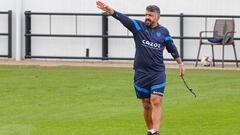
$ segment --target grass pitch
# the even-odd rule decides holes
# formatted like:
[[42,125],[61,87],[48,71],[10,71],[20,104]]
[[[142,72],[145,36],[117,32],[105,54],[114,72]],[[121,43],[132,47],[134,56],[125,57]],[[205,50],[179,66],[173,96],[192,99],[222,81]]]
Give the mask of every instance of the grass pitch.
[[[75,67],[48,67],[26,66],[0,66],[0,135],[113,135],[145,135],[146,131],[145,124],[143,119],[141,102],[135,98],[135,93],[133,87],[133,73],[132,69],[126,68],[97,68]],[[161,135],[240,135],[240,71],[204,70],[187,70],[185,78],[190,87],[192,87],[198,96],[196,99],[188,92],[178,74],[178,71],[174,69],[167,69],[167,85],[163,102],[164,117],[161,130]]]

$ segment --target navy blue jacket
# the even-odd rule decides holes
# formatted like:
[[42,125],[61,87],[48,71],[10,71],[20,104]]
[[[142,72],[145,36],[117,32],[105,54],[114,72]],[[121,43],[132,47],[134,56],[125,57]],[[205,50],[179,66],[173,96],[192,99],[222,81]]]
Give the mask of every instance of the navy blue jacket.
[[173,57],[175,59],[179,57],[179,54],[176,47],[173,42],[172,38],[169,34],[168,30],[164,27],[160,25],[154,28],[150,28],[146,26],[144,22],[137,20],[131,19],[125,15],[120,13],[116,11],[114,11],[113,17],[120,21],[123,25],[133,33],[135,44],[136,50],[135,55],[134,66],[134,70],[138,72],[151,73],[160,72],[164,72],[165,70],[165,66],[163,62],[163,51],[165,47],[167,50]]

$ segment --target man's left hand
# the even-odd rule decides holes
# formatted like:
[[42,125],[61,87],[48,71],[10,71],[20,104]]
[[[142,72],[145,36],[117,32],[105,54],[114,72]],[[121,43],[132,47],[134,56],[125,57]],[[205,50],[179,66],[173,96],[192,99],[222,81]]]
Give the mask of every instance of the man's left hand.
[[185,72],[185,69],[183,64],[179,64],[179,74],[180,76],[184,76]]

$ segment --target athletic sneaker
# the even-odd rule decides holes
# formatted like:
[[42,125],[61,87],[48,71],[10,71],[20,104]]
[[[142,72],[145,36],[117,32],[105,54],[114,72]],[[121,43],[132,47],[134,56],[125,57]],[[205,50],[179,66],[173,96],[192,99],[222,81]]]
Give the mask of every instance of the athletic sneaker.
[[160,135],[159,132],[156,132],[152,134],[152,133],[148,131],[148,134],[146,135]]
[[151,135],[160,135],[159,132],[156,131],[156,132]]

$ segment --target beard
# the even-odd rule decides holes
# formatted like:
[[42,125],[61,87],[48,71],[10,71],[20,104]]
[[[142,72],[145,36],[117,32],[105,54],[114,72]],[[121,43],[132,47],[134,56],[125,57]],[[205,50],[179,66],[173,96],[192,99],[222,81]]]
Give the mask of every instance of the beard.
[[148,27],[151,27],[153,23],[150,19],[146,19],[145,21],[145,25]]

